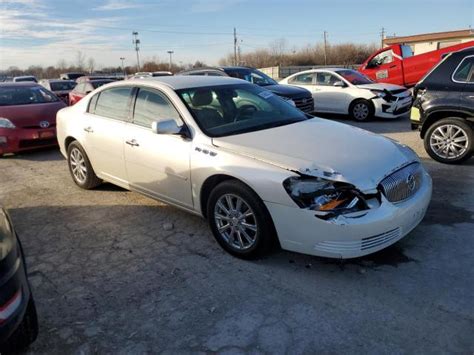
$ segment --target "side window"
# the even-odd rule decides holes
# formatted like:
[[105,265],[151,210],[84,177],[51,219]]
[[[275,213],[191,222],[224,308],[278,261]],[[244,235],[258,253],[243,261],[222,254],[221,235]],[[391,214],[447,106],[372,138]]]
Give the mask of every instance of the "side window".
[[133,123],[149,128],[151,127],[152,122],[168,119],[173,119],[179,122],[180,118],[179,114],[169,101],[161,94],[156,91],[145,89],[140,89],[136,99],[133,119]]
[[95,110],[98,98],[100,94],[99,92],[98,94],[94,95],[89,102],[89,104],[87,112],[91,113],[95,113]]
[[369,65],[369,67],[375,67],[379,66],[393,62],[393,53],[391,49],[389,49],[378,54],[370,60]]
[[117,87],[102,91],[98,97],[95,109],[95,114],[101,116],[125,121],[128,117],[129,111],[129,104],[130,96],[132,89],[131,87]]
[[312,73],[306,73],[295,76],[288,81],[290,83],[305,85],[309,85],[313,84],[313,80],[314,74]]
[[317,85],[328,86],[333,86],[335,82],[342,81],[335,76],[329,73],[325,73],[323,72],[321,73],[317,73]]
[[474,82],[474,57],[468,57],[463,59],[463,60],[457,68],[453,76],[453,80],[463,82]]

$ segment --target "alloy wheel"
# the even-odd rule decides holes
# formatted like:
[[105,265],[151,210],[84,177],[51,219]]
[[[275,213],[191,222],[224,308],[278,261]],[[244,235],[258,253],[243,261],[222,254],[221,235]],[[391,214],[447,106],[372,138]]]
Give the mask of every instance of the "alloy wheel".
[[369,115],[369,107],[364,103],[358,103],[354,105],[353,111],[353,115],[355,119],[360,120],[365,120]]
[[469,144],[469,140],[467,132],[460,127],[452,124],[446,124],[438,127],[433,131],[430,137],[430,146],[434,153],[440,157],[446,159],[454,159],[458,158],[464,154],[468,148]]
[[81,151],[77,148],[73,148],[70,153],[70,164],[72,173],[77,182],[81,184],[85,184],[87,177],[87,169],[85,160],[83,155]]
[[232,194],[224,194],[217,201],[214,208],[214,217],[218,232],[224,241],[233,248],[240,250],[245,250],[250,248],[256,243],[258,227],[255,215],[250,206],[239,196]]

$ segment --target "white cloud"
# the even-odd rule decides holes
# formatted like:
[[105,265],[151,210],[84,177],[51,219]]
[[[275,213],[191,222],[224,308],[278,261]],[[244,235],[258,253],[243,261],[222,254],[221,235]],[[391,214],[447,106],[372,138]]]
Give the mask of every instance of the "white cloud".
[[192,12],[198,13],[202,13],[217,12],[240,3],[244,0],[225,0],[227,1],[221,0],[196,0],[190,8]]
[[[107,0],[104,4],[97,7],[93,8],[93,10],[105,11],[116,10],[123,10],[128,9],[137,8],[141,7],[141,5],[129,1],[117,0]],[[28,1],[30,0],[25,0]]]

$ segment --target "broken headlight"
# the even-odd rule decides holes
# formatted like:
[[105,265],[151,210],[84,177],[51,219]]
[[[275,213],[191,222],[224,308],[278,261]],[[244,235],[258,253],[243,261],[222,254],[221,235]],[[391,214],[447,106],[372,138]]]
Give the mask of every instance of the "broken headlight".
[[283,186],[292,199],[299,207],[315,211],[317,216],[321,218],[326,219],[342,214],[354,212],[369,209],[364,196],[351,185],[349,184],[337,182],[314,177],[290,177],[284,181]]

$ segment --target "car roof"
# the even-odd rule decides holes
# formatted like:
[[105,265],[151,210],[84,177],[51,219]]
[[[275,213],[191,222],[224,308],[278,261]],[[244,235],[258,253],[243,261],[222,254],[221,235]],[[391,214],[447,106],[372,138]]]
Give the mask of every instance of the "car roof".
[[15,76],[14,79],[19,78],[35,78],[35,76],[31,75],[24,75],[22,76]]
[[[141,83],[146,83],[159,82],[164,84],[175,90],[200,87],[215,86],[236,84],[249,83],[242,80],[228,77],[206,76],[178,76],[169,76],[146,78],[133,80],[133,84]],[[125,84],[129,81],[123,81],[119,84]]]
[[61,82],[61,83],[64,82],[74,82],[75,84],[75,81],[70,79],[65,80],[63,79],[44,79],[40,81],[52,83]]
[[40,86],[38,83],[34,82],[30,82],[24,81],[26,82],[4,82],[0,83],[0,87],[24,87],[26,88],[31,87],[35,87]]

